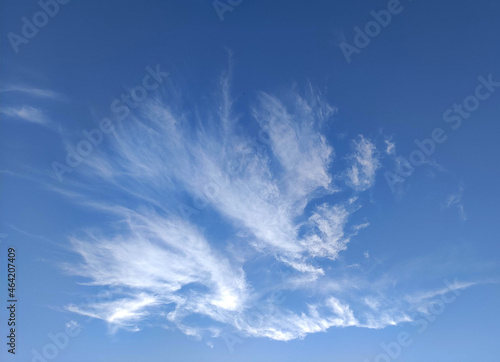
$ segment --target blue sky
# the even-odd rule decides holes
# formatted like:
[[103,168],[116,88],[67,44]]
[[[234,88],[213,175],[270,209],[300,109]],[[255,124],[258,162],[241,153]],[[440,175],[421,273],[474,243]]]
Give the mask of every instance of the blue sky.
[[[246,1],[58,1],[2,2],[0,92],[1,259],[4,266],[9,246],[16,248],[18,308],[16,356],[5,351],[8,315],[1,311],[2,361],[495,361],[499,360],[499,224],[500,51],[498,44],[500,5],[497,1]],[[7,272],[2,266],[1,301],[6,304]]]

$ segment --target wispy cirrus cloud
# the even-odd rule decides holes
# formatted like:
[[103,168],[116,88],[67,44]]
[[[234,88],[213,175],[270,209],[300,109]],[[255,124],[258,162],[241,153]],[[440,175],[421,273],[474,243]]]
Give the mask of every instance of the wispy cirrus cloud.
[[[50,120],[44,111],[37,106],[33,106],[33,101],[43,101],[52,100],[59,101],[64,100],[67,98],[61,94],[48,89],[37,88],[30,86],[10,85],[0,89],[0,93],[5,93],[5,97],[4,106],[0,107],[0,113],[10,117],[56,129],[55,126]],[[19,105],[19,100],[23,102]],[[8,94],[10,98],[6,98]]]
[[6,107],[0,108],[0,113],[4,114],[7,116],[19,119],[25,121],[42,125],[47,126],[51,123],[49,120],[43,112],[43,111],[37,108],[31,106],[23,105],[25,106],[10,107]]
[[347,157],[350,160],[351,164],[346,174],[347,184],[352,188],[358,191],[363,191],[373,186],[376,172],[380,165],[378,153],[375,146],[371,141],[360,135],[359,138],[352,141],[353,153]]
[[467,215],[465,211],[464,205],[462,200],[464,189],[463,185],[460,185],[459,188],[458,192],[453,194],[448,195],[444,204],[444,207],[448,208],[453,207],[455,207],[458,211],[461,221],[466,221],[467,219]]
[[387,155],[395,155],[396,153],[396,147],[395,142],[392,142],[391,139],[387,139],[383,141],[385,142],[386,147],[385,151]]
[[63,100],[67,98],[63,95],[53,91],[49,89],[38,88],[30,86],[11,85],[1,88],[0,92],[7,93],[19,93],[39,98],[42,98],[54,100]]
[[[361,264],[370,262],[367,255],[353,268],[336,264],[352,238],[369,224],[354,222],[355,213],[362,207],[361,199],[345,196],[334,182],[333,164],[335,151],[322,132],[337,110],[327,102],[321,92],[310,84],[302,94],[295,86],[286,94],[279,96],[263,92],[258,94],[249,111],[255,122],[243,133],[239,117],[233,115],[234,102],[230,95],[230,73],[221,78],[216,107],[192,112],[182,104],[181,91],[172,83],[169,99],[154,98],[142,103],[135,114],[116,126],[116,138],[98,154],[88,158],[79,170],[81,181],[73,184],[76,189],[63,193],[69,198],[112,216],[117,222],[101,231],[93,231],[71,239],[74,252],[80,257],[80,263],[63,265],[67,272],[86,278],[88,285],[110,288],[110,300],[68,305],[69,311],[104,320],[113,331],[122,328],[135,331],[148,322],[177,328],[184,333],[195,337],[218,336],[223,329],[249,336],[289,340],[334,327],[350,327],[380,328],[411,320],[406,313],[412,306],[403,293],[396,294],[390,291],[395,282],[386,276],[373,280]],[[361,135],[352,141],[352,153],[345,158],[349,161],[348,169],[337,171],[356,192],[366,190],[373,186],[380,157],[373,143]],[[186,202],[186,197],[215,218],[217,226],[208,223],[196,213],[189,217],[179,212],[179,205]],[[293,306],[266,302],[265,293],[269,290],[280,290],[298,300]],[[225,229],[224,233],[214,233],[214,229]],[[79,195],[78,186],[85,195]]]
[[[216,316],[218,312],[240,310],[244,306],[247,287],[241,267],[233,266],[213,249],[195,226],[187,221],[175,217],[163,218],[152,213],[142,215],[129,210],[118,208],[113,211],[127,219],[127,230],[117,237],[108,239],[90,233],[85,240],[72,238],[73,249],[83,258],[83,263],[76,265],[65,264],[65,269],[72,274],[89,278],[92,285],[109,286],[123,289],[123,295],[112,301],[101,302],[79,307],[72,305],[67,310],[105,320],[115,328],[134,328],[139,319],[146,316],[148,308],[157,305],[177,305],[173,314],[201,313]],[[184,288],[189,285],[200,286],[202,290]]]

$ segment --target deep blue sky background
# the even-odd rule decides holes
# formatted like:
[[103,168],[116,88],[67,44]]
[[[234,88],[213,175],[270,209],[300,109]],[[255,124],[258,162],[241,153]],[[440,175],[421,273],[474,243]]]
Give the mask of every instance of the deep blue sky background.
[[[26,105],[40,109],[54,127],[47,127],[2,113],[0,127],[1,202],[0,217],[2,267],[8,245],[18,248],[19,331],[17,360],[5,354],[6,313],[0,313],[1,360],[31,361],[33,348],[40,350],[49,340],[47,334],[62,331],[67,321],[74,320],[84,328],[56,358],[62,361],[351,361],[374,360],[382,344],[394,341],[402,330],[410,333],[415,342],[402,350],[401,361],[498,361],[500,350],[497,341],[500,334],[498,304],[499,217],[500,87],[455,132],[441,118],[446,110],[474,93],[480,75],[500,81],[500,3],[493,0],[469,1],[402,1],[403,11],[348,64],[338,44],[344,39],[352,45],[355,25],[362,27],[371,19],[370,10],[386,9],[387,1],[244,1],[220,20],[210,1],[71,1],[15,54],[6,36],[10,31],[20,34],[21,18],[40,10],[35,1],[3,1],[1,5],[1,109]],[[345,167],[352,139],[362,133],[380,147],[387,139],[395,144],[397,155],[406,157],[415,148],[414,139],[429,138],[434,127],[442,127],[449,137],[431,157],[435,164],[420,167],[405,181],[402,193],[393,194],[385,181],[384,171],[395,171],[394,157],[383,158],[373,187],[359,195],[365,205],[352,216],[357,223],[367,222],[371,225],[352,240],[338,263],[359,263],[367,249],[374,262],[369,278],[392,273],[413,275],[405,289],[441,289],[443,278],[473,283],[421,334],[408,322],[378,330],[354,327],[336,328],[288,342],[259,338],[243,338],[231,354],[221,337],[215,340],[213,348],[174,329],[167,330],[154,325],[137,332],[120,331],[111,335],[105,323],[67,312],[64,307],[93,292],[78,283],[85,279],[64,274],[58,265],[79,260],[70,250],[68,236],[78,235],[82,229],[101,227],[111,221],[110,216],[77,205],[52,189],[60,186],[50,170],[51,162],[64,160],[65,150],[61,135],[76,144],[82,129],[96,128],[100,118],[111,115],[110,103],[127,88],[141,83],[146,66],[160,64],[183,89],[184,96],[194,104],[210,104],[220,74],[228,69],[227,48],[232,52],[232,94],[235,98],[235,113],[240,113],[243,131],[253,128],[250,109],[259,90],[282,95],[296,83],[300,89],[311,81],[339,111],[323,132],[337,154],[332,166],[336,171]],[[8,91],[13,87],[51,90],[61,96],[49,99],[18,91]],[[456,204],[445,207],[447,197],[463,189],[460,202],[468,217],[462,219]],[[5,267],[1,268],[1,297],[5,300]],[[80,170],[67,176],[68,183],[82,180]],[[202,226],[211,224],[210,209],[199,220]],[[355,191],[343,190],[331,199],[354,196]],[[99,154],[107,149],[106,141]]]

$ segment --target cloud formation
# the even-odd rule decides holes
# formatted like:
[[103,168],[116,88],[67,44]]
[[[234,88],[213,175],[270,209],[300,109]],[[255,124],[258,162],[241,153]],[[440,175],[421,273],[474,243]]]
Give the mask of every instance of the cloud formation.
[[54,100],[62,100],[66,98],[64,96],[51,90],[47,89],[43,89],[30,86],[26,86],[12,85],[13,86],[5,87],[0,90],[0,92],[16,93],[20,93],[38,98],[44,98]]
[[373,186],[377,169],[381,166],[378,157],[378,153],[374,144],[361,135],[360,134],[359,138],[352,141],[353,148],[354,152],[349,157],[351,165],[347,172],[347,185],[358,191],[364,191]]
[[40,109],[33,107],[24,105],[26,106],[10,107],[5,107],[0,109],[0,113],[2,113],[10,117],[18,118],[22,120],[46,126],[49,124],[49,120]]
[[[215,109],[190,111],[180,97],[181,92],[171,82],[164,98],[156,98],[143,102],[135,114],[118,125],[110,147],[103,147],[102,152],[86,159],[79,171],[83,197],[74,191],[65,193],[68,197],[109,215],[117,221],[112,226],[71,238],[73,250],[81,258],[78,264],[64,264],[66,272],[86,278],[87,284],[108,289],[109,299],[68,305],[68,311],[104,320],[113,331],[121,328],[136,331],[148,322],[176,328],[188,335],[199,337],[216,337],[226,330],[248,336],[287,340],[298,338],[333,327],[356,327],[379,328],[410,320],[406,313],[411,303],[403,294],[394,297],[384,296],[384,291],[390,291],[393,280],[370,280],[361,267],[351,268],[336,264],[352,238],[369,224],[353,222],[353,216],[362,205],[358,197],[346,194],[333,182],[335,150],[322,133],[337,111],[312,84],[302,94],[295,87],[282,96],[261,92],[249,109],[254,121],[243,132],[240,118],[233,114],[234,102],[230,96],[230,73],[221,78]],[[357,194],[373,186],[379,163],[379,155],[374,144],[362,134],[352,141],[352,153],[346,156],[348,169],[336,171]],[[281,292],[280,302],[269,296],[269,291]],[[299,300],[292,307],[286,300]],[[203,218],[203,214],[210,214],[210,222]]]
[[462,199],[464,190],[465,190],[463,186],[461,184],[457,193],[448,195],[447,197],[444,205],[446,208],[455,207],[457,208],[461,221],[465,221],[467,220],[467,216]]

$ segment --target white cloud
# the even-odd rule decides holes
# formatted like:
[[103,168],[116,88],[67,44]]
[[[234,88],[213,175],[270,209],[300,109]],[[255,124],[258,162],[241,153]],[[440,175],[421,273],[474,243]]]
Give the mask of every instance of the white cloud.
[[[187,221],[177,218],[165,219],[153,214],[142,215],[126,210],[116,210],[125,218],[127,227],[119,237],[109,239],[90,233],[84,240],[72,238],[73,249],[83,258],[83,263],[75,265],[65,265],[66,270],[73,274],[89,278],[92,285],[124,288],[131,295],[119,301],[92,304],[85,306],[68,308],[72,311],[106,320],[111,326],[128,326],[144,316],[143,310],[152,305],[175,303],[192,312],[197,312],[209,315],[216,315],[218,310],[236,311],[244,307],[247,286],[242,268],[231,266],[227,260],[214,251],[197,229]],[[187,285],[204,285],[203,290],[183,290]]]
[[[85,198],[73,190],[65,192],[66,196],[104,213],[110,213],[117,221],[109,231],[87,231],[85,236],[71,238],[73,249],[81,258],[81,263],[65,265],[67,272],[87,278],[89,285],[109,288],[110,300],[74,304],[67,307],[70,311],[106,321],[112,330],[121,328],[138,331],[146,321],[177,328],[184,333],[196,337],[220,335],[220,328],[229,328],[243,335],[289,340],[331,328],[352,326],[378,328],[407,321],[404,305],[381,296],[393,281],[357,276],[364,268],[330,267],[340,259],[352,237],[369,224],[352,222],[353,214],[361,207],[358,198],[345,199],[339,192],[333,203],[331,196],[339,190],[333,183],[332,164],[334,150],[321,131],[335,112],[319,91],[310,86],[304,96],[294,88],[282,98],[262,92],[251,110],[256,122],[247,129],[257,129],[253,135],[242,135],[237,117],[233,116],[228,74],[221,81],[215,109],[186,113],[177,89],[172,89],[170,102],[153,99],[143,102],[136,114],[116,126],[116,138],[110,139],[111,147],[102,146],[101,153],[88,158],[79,170],[81,181],[73,183],[84,190]],[[354,153],[348,157],[351,166],[345,175],[350,186],[359,191],[365,190],[373,185],[379,162],[375,145],[360,135],[353,143]],[[267,290],[280,290],[295,294],[300,303],[292,308],[282,303],[266,302]],[[204,211],[218,215],[216,229],[224,227],[229,235],[219,239],[208,224],[197,218]],[[203,326],[193,322],[192,316],[203,317]],[[180,211],[184,207],[197,212],[190,216]],[[257,267],[260,259],[265,260],[265,268]],[[281,278],[282,269],[290,273]],[[255,278],[255,272],[266,277]]]
[[318,206],[309,218],[308,225],[311,226],[309,233],[302,242],[304,246],[312,257],[327,257],[333,260],[338,257],[339,252],[346,249],[346,245],[349,240],[344,234],[344,228],[348,220],[350,213],[345,206],[341,206],[337,205],[332,207],[327,204],[323,204]]
[[351,164],[346,173],[347,185],[358,191],[363,191],[373,186],[376,172],[380,165],[375,145],[361,135],[360,134],[359,139],[352,141],[354,152],[349,157]]
[[147,308],[159,303],[158,302],[155,297],[142,293],[132,298],[126,298],[105,302],[95,303],[81,307],[73,305],[66,306],[68,311],[94,318],[105,320],[111,327],[112,331],[115,331],[119,328],[123,328],[131,331],[135,331],[139,330],[136,323],[148,315]]
[[462,199],[463,194],[464,190],[464,188],[461,184],[457,193],[449,195],[447,197],[444,205],[446,208],[455,207],[457,208],[461,221],[466,221],[467,217]]
[[30,106],[22,106],[18,107],[9,107],[1,108],[0,112],[10,117],[18,118],[26,121],[43,125],[48,125],[49,121],[41,110]]
[[36,97],[57,100],[62,100],[66,98],[60,94],[48,89],[44,89],[27,86],[10,86],[4,88],[0,90],[0,92],[15,92],[22,93]]
[[[223,109],[223,127],[217,127],[216,123],[202,124],[193,132],[182,112],[155,100],[145,104],[140,115],[123,126],[114,148],[115,157],[111,160],[96,158],[88,159],[89,172],[136,196],[139,184],[148,184],[169,192],[179,185],[201,202],[208,204],[237,226],[253,235],[252,245],[262,251],[276,253],[282,261],[304,271],[322,272],[305,264],[305,259],[317,255],[313,244],[329,244],[330,257],[334,257],[343,247],[334,245],[337,241],[334,234],[340,232],[348,217],[348,213],[344,212],[341,223],[335,220],[333,214],[327,215],[331,219],[320,221],[319,213],[315,217],[322,229],[317,238],[302,239],[298,236],[301,225],[294,220],[303,213],[305,207],[311,199],[334,192],[328,168],[334,152],[320,132],[321,125],[328,121],[334,111],[311,86],[306,97],[292,92],[288,104],[268,94],[261,94],[252,112],[266,134],[261,133],[262,142],[256,142],[237,133],[235,119],[228,116],[227,90],[223,91],[222,104],[218,109]],[[144,200],[158,197],[142,192],[140,197]],[[329,206],[325,206],[321,212],[326,215]],[[227,81],[221,81],[222,86],[227,87]],[[328,223],[332,223],[329,230],[325,229]],[[149,147],[138,146],[139,142]],[[270,164],[276,163],[275,170]]]
[[384,141],[386,145],[386,151],[385,149],[386,154],[391,155],[395,155],[396,151],[395,143],[388,139],[384,140]]

